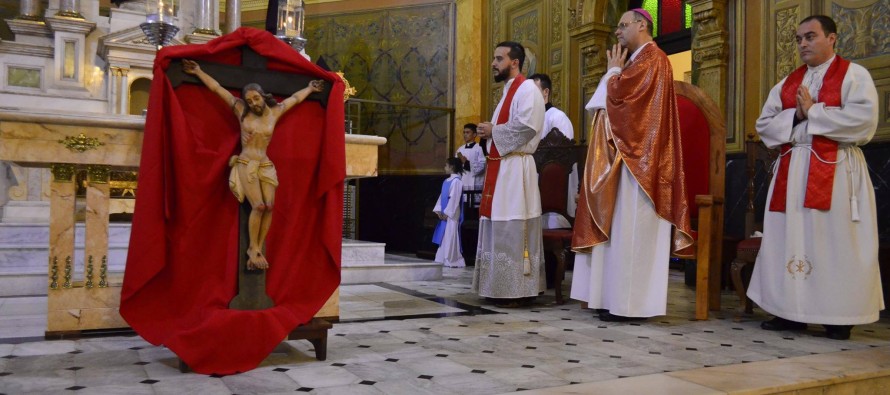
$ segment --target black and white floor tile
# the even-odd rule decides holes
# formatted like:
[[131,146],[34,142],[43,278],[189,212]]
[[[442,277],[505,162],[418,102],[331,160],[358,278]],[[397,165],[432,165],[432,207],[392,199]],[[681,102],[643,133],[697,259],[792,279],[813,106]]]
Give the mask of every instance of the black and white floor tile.
[[684,286],[680,273],[671,276],[668,315],[639,323],[604,323],[574,302],[556,306],[550,290],[529,308],[499,309],[471,292],[472,268],[460,269],[445,268],[442,281],[348,285],[341,287],[341,321],[330,330],[327,361],[315,361],[312,345],[305,341],[285,341],[259,368],[242,374],[221,377],[179,373],[176,356],[164,347],[154,346],[135,336],[126,336],[50,341],[40,339],[45,326],[45,298],[0,299],[0,394],[38,393],[165,394],[198,393],[266,394],[303,392],[318,394],[491,394],[552,387],[714,366],[745,363],[890,345],[890,320],[856,327],[850,341],[836,341],[825,338],[820,327],[804,332],[768,332],[759,329],[759,322],[769,317],[757,310],[751,317],[737,313],[738,300],[728,292],[724,293],[723,310],[707,321],[693,321],[695,291]]

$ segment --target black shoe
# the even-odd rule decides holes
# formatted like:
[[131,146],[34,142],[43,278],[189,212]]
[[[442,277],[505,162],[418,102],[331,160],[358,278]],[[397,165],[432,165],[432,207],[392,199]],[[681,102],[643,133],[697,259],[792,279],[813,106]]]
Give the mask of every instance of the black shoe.
[[830,339],[837,340],[849,340],[851,333],[852,325],[824,325],[826,332],[826,337]]
[[606,311],[599,314],[599,320],[606,322],[625,322],[638,321],[642,321],[647,319],[647,317],[635,317],[621,316],[612,314]]
[[761,323],[761,328],[765,330],[775,331],[792,330],[806,330],[808,324],[789,320],[777,316],[772,319]]

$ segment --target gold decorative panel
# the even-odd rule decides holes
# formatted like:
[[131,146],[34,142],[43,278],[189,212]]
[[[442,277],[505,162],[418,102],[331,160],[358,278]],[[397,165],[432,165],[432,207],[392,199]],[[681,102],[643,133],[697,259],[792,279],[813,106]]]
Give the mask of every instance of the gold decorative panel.
[[453,1],[429,4],[323,15],[308,15],[306,22],[307,52],[322,60],[333,70],[343,72],[357,92],[354,98],[391,104],[360,103],[360,114],[349,114],[359,120],[359,133],[387,137],[388,143],[380,148],[379,168],[380,174],[441,174],[443,160],[451,155],[449,139],[454,128],[452,124],[455,11]]
[[837,24],[839,35],[837,45],[837,51],[840,55],[853,60],[875,57],[887,56],[890,49],[890,11],[890,3],[884,0],[870,2],[856,1],[832,2],[830,14]]
[[873,141],[890,141],[890,3],[886,0],[824,0],[822,9],[836,21],[838,30],[837,53],[868,69],[875,82],[879,98],[879,117],[878,128]]
[[796,46],[796,30],[799,22],[802,18],[798,6],[777,11],[776,15],[775,34],[774,32],[776,53],[775,74],[772,83],[776,83],[789,74],[798,67],[799,61]]

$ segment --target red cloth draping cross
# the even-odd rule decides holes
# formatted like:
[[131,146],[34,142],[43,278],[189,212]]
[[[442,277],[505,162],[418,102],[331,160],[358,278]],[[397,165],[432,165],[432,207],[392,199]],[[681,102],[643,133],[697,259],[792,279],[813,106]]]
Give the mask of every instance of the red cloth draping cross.
[[[203,45],[166,46],[156,56],[138,178],[139,185],[119,312],[135,331],[152,344],[168,346],[195,372],[230,374],[254,369],[297,326],[310,321],[340,283],[342,196],[345,173],[343,82],[338,76],[311,63],[292,48],[265,31],[245,27]],[[241,64],[241,46],[247,46],[267,60],[267,69],[325,80],[332,88],[326,109],[314,101],[305,101],[281,116],[267,152],[276,168],[280,184],[276,192],[274,214],[266,242],[266,255],[271,265],[266,274],[266,291],[276,304],[272,308],[254,311],[229,310],[228,305],[237,292],[238,270],[239,204],[228,187],[229,158],[239,151],[240,123],[227,104],[203,85],[183,84],[174,89],[165,72],[173,59],[185,58],[232,65]]]

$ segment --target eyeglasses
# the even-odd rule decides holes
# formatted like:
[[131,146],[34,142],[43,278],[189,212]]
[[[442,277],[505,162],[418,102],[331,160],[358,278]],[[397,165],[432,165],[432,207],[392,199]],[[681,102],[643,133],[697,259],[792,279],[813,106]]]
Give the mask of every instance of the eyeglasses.
[[627,23],[623,22],[618,24],[617,26],[617,30],[625,30],[630,24],[638,22],[640,22],[643,20],[635,20]]

